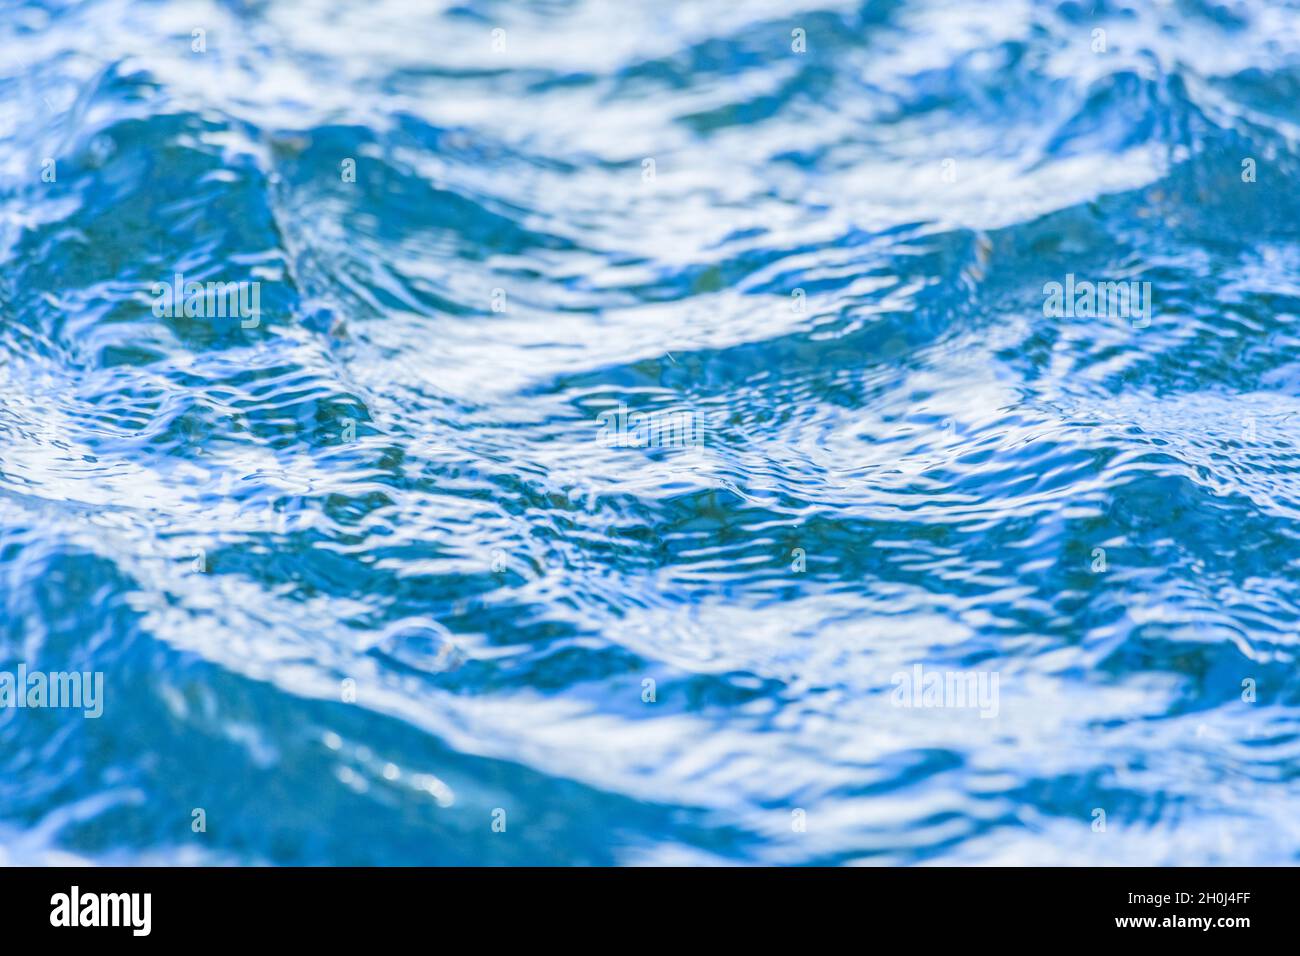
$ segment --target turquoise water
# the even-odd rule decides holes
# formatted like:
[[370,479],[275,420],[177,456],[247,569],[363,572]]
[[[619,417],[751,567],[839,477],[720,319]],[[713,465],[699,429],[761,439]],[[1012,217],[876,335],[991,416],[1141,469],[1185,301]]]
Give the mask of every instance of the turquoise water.
[[[1300,536],[1300,351],[1300,10],[1282,3],[381,2],[0,3],[0,670],[101,673],[103,716],[68,708],[0,708],[0,862],[332,864],[1294,863],[1300,855]],[[237,287],[242,297],[171,296],[177,277]],[[1082,284],[1123,283],[1089,305]]]

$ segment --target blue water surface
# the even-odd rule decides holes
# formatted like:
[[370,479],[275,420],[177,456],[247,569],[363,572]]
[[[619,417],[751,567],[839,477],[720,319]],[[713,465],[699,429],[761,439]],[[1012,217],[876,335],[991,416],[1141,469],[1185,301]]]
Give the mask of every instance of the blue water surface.
[[[783,0],[569,2],[0,0],[0,670],[101,672],[104,711],[0,708],[0,863],[245,864],[1291,864],[1300,859],[1300,338],[1300,8],[1283,2],[850,2]],[[158,308],[174,276],[258,289],[258,320]],[[1068,282],[1149,283],[1148,314],[1050,307],[1045,287]],[[924,674],[985,688],[980,707],[944,686],[927,698]]]

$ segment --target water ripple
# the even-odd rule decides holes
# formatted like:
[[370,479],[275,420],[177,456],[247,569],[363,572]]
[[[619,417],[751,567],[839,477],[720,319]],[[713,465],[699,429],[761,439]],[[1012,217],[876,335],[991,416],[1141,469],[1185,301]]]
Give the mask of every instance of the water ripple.
[[[1297,625],[1300,621],[1300,374],[1297,370],[1300,23],[1294,4],[746,2],[728,4],[268,3],[12,0],[0,29],[0,669],[102,672],[104,717],[56,709],[0,709],[0,863],[83,861],[142,863],[1293,863],[1300,859]],[[1068,280],[1150,286],[1147,315],[1051,313],[1045,286]],[[176,278],[258,290],[258,315],[160,308],[158,287]]]

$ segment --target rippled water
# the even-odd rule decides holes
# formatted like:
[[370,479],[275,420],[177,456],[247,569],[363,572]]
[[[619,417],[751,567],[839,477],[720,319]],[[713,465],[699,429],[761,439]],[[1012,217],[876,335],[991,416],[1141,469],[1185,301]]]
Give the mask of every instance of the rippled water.
[[[62,709],[0,709],[0,862],[359,863],[1288,863],[1300,858],[1300,679],[1296,674],[1300,493],[1300,197],[1300,10],[1282,3],[376,2],[0,3],[0,669],[103,672],[103,717]],[[1151,283],[1149,317],[1047,314],[1045,286],[1072,281]],[[155,308],[175,275],[259,289],[258,321]],[[917,669],[983,680],[984,704],[906,696]],[[613,439],[620,405],[635,424],[687,423],[652,446]]]

